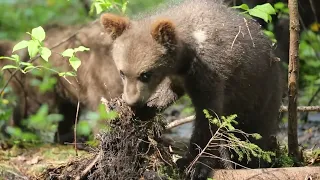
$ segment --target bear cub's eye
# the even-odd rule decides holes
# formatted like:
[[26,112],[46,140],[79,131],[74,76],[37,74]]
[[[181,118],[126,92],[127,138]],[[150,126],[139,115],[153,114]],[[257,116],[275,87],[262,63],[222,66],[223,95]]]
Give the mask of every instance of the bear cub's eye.
[[125,77],[124,73],[120,70],[120,76],[123,80]]
[[146,83],[150,81],[152,74],[152,72],[148,71],[150,72],[147,72],[141,73],[139,77],[138,78],[140,81]]

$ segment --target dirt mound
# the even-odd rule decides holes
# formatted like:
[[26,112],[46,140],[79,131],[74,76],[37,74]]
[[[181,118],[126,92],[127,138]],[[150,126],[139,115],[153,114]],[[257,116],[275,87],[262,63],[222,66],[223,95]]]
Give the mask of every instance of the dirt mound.
[[120,99],[112,99],[114,100],[104,102],[108,111],[111,110],[118,112],[118,117],[110,121],[106,122],[110,129],[110,130],[102,132],[96,137],[100,142],[99,148],[95,150],[91,158],[79,159],[61,167],[47,170],[43,175],[42,178],[59,179],[97,179],[106,180],[139,179],[167,179],[170,177],[177,179],[178,174],[176,171],[176,166],[169,151],[169,148],[162,143],[160,137],[165,128],[165,123],[160,117],[156,117],[148,121],[141,121],[135,118],[134,114],[128,106]]

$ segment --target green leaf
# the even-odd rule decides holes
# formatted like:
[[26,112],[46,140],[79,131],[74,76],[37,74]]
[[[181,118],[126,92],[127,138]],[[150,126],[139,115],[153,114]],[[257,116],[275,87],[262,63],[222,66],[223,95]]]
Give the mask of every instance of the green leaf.
[[99,14],[103,11],[103,10],[100,3],[95,3],[94,5],[96,9],[96,13]]
[[258,9],[251,9],[248,11],[251,16],[254,16],[262,19],[266,22],[270,21],[269,20],[269,15],[266,13]]
[[51,122],[52,123],[58,122],[63,120],[63,115],[59,114],[49,114],[47,117],[47,121]]
[[89,51],[90,49],[86,47],[82,46],[78,46],[80,47],[74,49],[74,52],[78,52],[81,51],[81,52],[85,51]]
[[0,60],[3,59],[5,60],[6,59],[13,61],[17,61],[15,59],[11,57],[1,56],[0,55]]
[[46,61],[48,62],[48,60],[51,55],[51,50],[45,47],[42,47],[41,49],[41,53],[40,53],[42,58]]
[[275,10],[270,3],[266,3],[264,4],[255,6],[253,9],[259,9],[261,11],[266,13],[270,15],[272,14],[276,14],[276,11]]
[[28,62],[20,62],[21,65],[26,66],[33,66],[33,64]]
[[285,8],[285,4],[282,2],[278,2],[274,4],[274,8],[277,9],[281,10],[281,9]]
[[16,69],[19,68],[13,65],[5,65],[2,69],[2,70],[9,69]]
[[20,42],[16,44],[13,48],[12,52],[14,52],[21,49],[26,48],[28,45],[28,41],[23,40],[23,41]]
[[92,112],[90,110],[87,114],[86,112],[86,118],[89,120],[93,122],[98,121],[100,118],[100,114],[96,112]]
[[13,54],[11,57],[15,60],[13,61],[20,62],[20,58],[17,54]]
[[115,111],[109,111],[107,114],[107,119],[113,120],[114,119],[118,117],[118,113]]
[[24,72],[27,72],[27,70],[36,68],[36,67],[32,65],[30,66],[26,66],[28,67],[24,68]]
[[39,43],[35,40],[30,40],[28,43],[28,51],[30,58],[32,58],[36,56],[39,51]]
[[72,57],[74,53],[74,50],[72,49],[66,49],[62,54],[63,57]]
[[264,30],[263,29],[264,34],[268,36],[272,41],[272,42],[276,43],[277,41],[275,38],[275,36],[273,32],[272,31]]
[[72,72],[62,72],[57,75],[61,76],[76,76],[76,73]]
[[263,138],[262,137],[261,135],[257,133],[253,133],[252,136],[253,137],[258,140],[259,139]]
[[238,6],[234,6],[231,8],[242,9],[246,11],[250,9],[249,8],[247,4],[242,4]]
[[35,38],[41,42],[45,39],[45,33],[44,29],[40,26],[39,27],[32,29],[31,35]]
[[10,126],[6,127],[6,132],[12,136],[17,137],[21,137],[22,133],[21,129],[17,127],[13,127]]
[[79,60],[78,58],[73,56],[73,58],[72,56],[69,60],[69,62],[75,71],[77,71],[77,70],[81,64],[80,58]]
[[48,111],[49,109],[48,104],[45,104],[41,105],[41,106],[37,112],[36,115],[44,117],[42,116],[44,116],[48,115]]
[[127,1],[123,3],[121,10],[123,14],[126,12],[128,1]]
[[80,135],[86,135],[86,136],[90,134],[91,133],[91,129],[89,123],[85,121],[80,121],[77,126],[77,134]]

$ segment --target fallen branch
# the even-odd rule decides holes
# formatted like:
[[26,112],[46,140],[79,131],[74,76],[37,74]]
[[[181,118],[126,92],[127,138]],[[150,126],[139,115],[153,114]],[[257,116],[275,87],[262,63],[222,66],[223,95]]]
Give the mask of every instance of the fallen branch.
[[256,179],[263,180],[271,180],[288,179],[311,180],[320,179],[320,167],[291,167],[289,168],[277,168],[255,169],[251,169],[245,170],[247,169],[231,170],[216,170],[214,173],[213,179],[224,180],[236,179],[239,180],[252,180]]
[[[309,112],[311,111],[320,112],[320,106],[298,106],[297,109],[298,112]],[[287,112],[288,110],[288,106],[281,106],[279,110],[281,112]]]
[[[195,115],[192,115],[187,117],[175,120],[168,124],[166,127],[167,130],[170,129],[174,128],[181,125],[191,122],[195,119]],[[297,109],[298,112],[308,112],[312,111],[316,112],[320,112],[320,106],[298,106]],[[279,110],[279,112],[288,112],[288,106],[281,106]]]
[[170,123],[166,126],[166,129],[171,129],[175,127],[179,126],[183,124],[185,124],[189,122],[191,122],[195,119],[195,115],[191,115],[193,116],[189,116],[185,118],[175,120]]

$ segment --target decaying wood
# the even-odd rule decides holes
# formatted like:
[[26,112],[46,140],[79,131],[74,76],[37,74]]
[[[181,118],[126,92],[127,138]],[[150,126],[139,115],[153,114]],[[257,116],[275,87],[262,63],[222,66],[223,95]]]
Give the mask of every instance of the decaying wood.
[[291,167],[289,168],[277,168],[259,169],[255,169],[227,170],[216,170],[214,174],[213,179],[220,180],[233,180],[231,179],[238,180],[319,180],[320,178],[320,167]]
[[299,19],[298,4],[297,0],[289,0],[288,3],[290,23],[290,44],[289,55],[288,78],[288,100],[289,98],[288,107],[288,151],[289,155],[299,159],[298,143],[297,128],[297,99],[299,70],[298,52],[299,44]]

